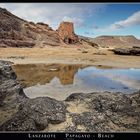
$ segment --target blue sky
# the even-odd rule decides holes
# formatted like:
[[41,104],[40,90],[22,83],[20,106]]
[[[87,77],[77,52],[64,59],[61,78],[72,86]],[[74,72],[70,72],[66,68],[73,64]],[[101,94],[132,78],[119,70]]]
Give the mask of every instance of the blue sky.
[[69,21],[74,22],[75,30],[76,34],[92,37],[94,37],[102,35],[133,35],[140,39],[140,3],[134,4],[122,4],[92,3],[82,3],[53,3],[20,3],[0,3],[0,7],[5,8],[16,15],[29,21],[39,22],[43,22],[49,24],[53,29],[57,29],[57,26],[58,28],[60,22],[65,21]]

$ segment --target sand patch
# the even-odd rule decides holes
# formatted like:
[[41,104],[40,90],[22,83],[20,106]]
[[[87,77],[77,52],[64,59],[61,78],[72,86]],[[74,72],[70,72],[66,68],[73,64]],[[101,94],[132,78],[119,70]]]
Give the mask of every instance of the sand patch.
[[90,110],[87,104],[83,103],[81,103],[75,102],[77,103],[73,102],[70,102],[68,103],[69,107],[68,105],[67,110],[71,113],[75,113],[80,114],[84,112],[90,112]]

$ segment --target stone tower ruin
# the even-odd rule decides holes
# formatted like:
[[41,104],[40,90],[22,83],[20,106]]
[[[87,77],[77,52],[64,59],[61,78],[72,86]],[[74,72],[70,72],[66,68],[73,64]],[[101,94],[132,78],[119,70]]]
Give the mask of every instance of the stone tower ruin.
[[62,39],[64,43],[69,44],[74,44],[78,42],[79,42],[78,36],[74,33],[74,26],[72,22],[64,22],[60,23],[60,25],[57,31],[58,31],[58,33],[60,37],[60,39]]

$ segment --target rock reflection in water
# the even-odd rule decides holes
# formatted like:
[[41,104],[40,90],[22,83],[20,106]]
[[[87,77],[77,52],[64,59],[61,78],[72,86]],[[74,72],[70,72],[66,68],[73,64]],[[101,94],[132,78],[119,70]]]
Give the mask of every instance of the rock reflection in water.
[[22,65],[18,64],[19,65],[13,65],[13,68],[17,75],[19,81],[26,87],[28,87],[33,86],[38,84],[43,85],[47,83],[50,83],[52,79],[54,79],[56,76],[60,81],[63,86],[64,85],[73,84],[74,76],[78,70],[80,68],[84,68],[84,66],[80,65],[74,65],[56,64],[52,64],[48,65],[42,64],[27,64]]
[[17,75],[18,79],[21,83],[25,85],[24,91],[28,97],[32,98],[44,96],[48,96],[54,98],[58,100],[63,100],[67,97],[72,93],[83,93],[100,92],[104,91],[115,92],[122,92],[127,94],[131,93],[140,89],[140,70],[138,69],[119,69],[103,67],[86,66],[73,64],[74,65],[62,64],[52,64],[48,65],[42,64],[30,64],[28,65],[17,65],[13,66],[14,69]]

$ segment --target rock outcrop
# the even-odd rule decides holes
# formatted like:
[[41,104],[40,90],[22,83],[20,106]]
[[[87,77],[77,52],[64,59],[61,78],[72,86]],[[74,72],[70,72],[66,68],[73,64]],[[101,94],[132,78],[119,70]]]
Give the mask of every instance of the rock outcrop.
[[12,70],[11,66],[11,62],[0,61],[0,115],[1,113],[0,121],[0,125],[4,122],[11,118],[11,117],[18,109],[19,103],[21,103],[21,100],[24,100],[25,94],[24,95],[23,90],[20,84],[16,79],[16,75],[14,71]]
[[115,54],[122,55],[129,55],[140,56],[140,47],[135,47],[131,48],[117,48],[112,50]]
[[42,23],[40,23],[34,24],[36,23],[26,21],[14,15],[5,9],[1,8],[0,9],[0,47],[43,47],[48,45],[53,46],[59,46],[60,44],[60,40],[57,32],[55,31],[46,24]]
[[0,130],[11,131],[38,131],[43,130],[47,127],[49,123],[56,124],[63,122],[64,122],[66,117],[65,116],[66,108],[64,104],[63,103],[47,97],[43,98],[39,97],[41,98],[30,99],[26,100],[26,103],[24,102],[21,103],[19,109],[17,113],[13,115],[14,116],[0,127]]
[[91,38],[82,36],[78,36],[80,41],[80,42],[84,42],[83,41],[87,43],[89,45],[97,49],[100,47],[98,44],[93,41],[92,40]]
[[97,92],[87,94],[81,93],[76,93],[72,94],[64,101],[58,101],[54,99],[47,97],[40,97],[32,99],[27,98],[24,93],[21,86],[16,80],[16,76],[12,69],[11,70],[10,62],[0,61],[0,96],[1,101],[0,112],[1,116],[0,121],[0,131],[39,131],[50,132],[48,131],[57,132],[62,131],[75,132],[120,132],[118,131],[125,132],[140,132],[140,91],[136,92],[132,94],[114,93],[106,92],[103,93]]
[[0,115],[1,113],[0,122],[0,131],[22,131],[41,130],[45,129],[48,125],[48,123],[52,123],[54,124],[59,123],[65,121],[65,116],[66,108],[63,102],[57,101],[53,99],[47,97],[43,98],[30,99],[26,97],[21,86],[17,80],[16,79],[16,75],[14,71],[12,70],[10,62],[0,61]]
[[[67,131],[76,131],[97,132],[113,132],[136,131],[140,132],[140,118],[139,120],[140,112],[139,107],[140,99],[139,101],[140,93],[140,92],[135,93],[130,95],[125,95],[122,93],[115,93],[105,92],[103,93],[98,93],[82,94],[82,93],[70,95],[66,100],[67,103],[70,102],[77,105],[77,109],[76,113],[72,107],[72,103],[70,108],[69,109],[71,118],[72,118],[73,126],[69,127],[66,127]],[[80,109],[81,107],[81,111],[79,111]]]
[[57,31],[58,31],[58,33],[63,42],[65,42],[67,44],[74,44],[78,42],[79,41],[78,37],[74,32],[74,26],[72,22],[64,22],[60,23],[60,25]]

